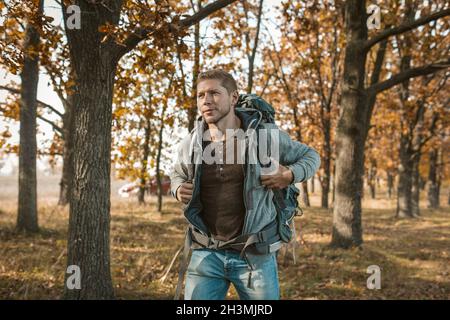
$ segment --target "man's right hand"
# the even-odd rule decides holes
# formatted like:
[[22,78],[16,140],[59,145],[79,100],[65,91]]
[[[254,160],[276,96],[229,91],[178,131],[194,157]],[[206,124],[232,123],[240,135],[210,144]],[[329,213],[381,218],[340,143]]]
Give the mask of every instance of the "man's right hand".
[[191,200],[193,192],[193,184],[189,182],[185,182],[184,184],[183,182],[177,190],[177,198],[180,202],[181,201],[186,204]]

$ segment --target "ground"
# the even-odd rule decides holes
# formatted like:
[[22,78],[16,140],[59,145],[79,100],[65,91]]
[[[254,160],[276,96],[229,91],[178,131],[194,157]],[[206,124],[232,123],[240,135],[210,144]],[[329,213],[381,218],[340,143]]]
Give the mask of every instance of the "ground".
[[[320,201],[313,197],[313,207],[304,209],[304,216],[296,218],[298,245],[296,249],[296,265],[292,260],[292,250],[282,250],[278,256],[281,293],[282,299],[450,299],[449,259],[450,237],[450,211],[448,206],[438,210],[422,209],[422,217],[415,219],[401,220],[394,218],[393,200],[380,199],[374,200],[365,199],[363,213],[364,243],[360,249],[340,250],[329,248],[332,218],[332,211],[314,207]],[[180,205],[166,197],[162,213],[156,212],[155,198],[150,198],[145,206],[137,206],[137,199],[121,199],[112,197],[111,246],[111,267],[115,292],[118,299],[172,299],[179,269],[176,263],[162,284],[160,280],[177,250],[181,247],[186,226]],[[39,203],[39,221],[41,232],[34,235],[18,234],[15,229],[17,203],[9,190],[0,194],[0,299],[59,299],[63,291],[64,275],[66,267],[66,248],[68,209],[57,205],[57,197],[53,195],[42,197],[42,187]],[[381,290],[371,290],[367,289],[367,269],[372,264],[381,268]],[[228,298],[237,299],[236,292],[232,289]],[[2,180],[4,188],[11,182]]]

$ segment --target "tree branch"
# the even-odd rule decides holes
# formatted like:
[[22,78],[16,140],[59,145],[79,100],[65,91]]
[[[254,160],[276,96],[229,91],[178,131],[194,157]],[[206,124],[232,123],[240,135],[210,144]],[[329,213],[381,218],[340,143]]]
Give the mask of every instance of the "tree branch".
[[[63,118],[63,114],[50,105],[43,102],[39,100],[37,100],[37,103],[42,107],[48,108],[49,109],[60,117]],[[19,89],[9,87],[0,85],[0,90],[6,90],[10,92],[15,94],[19,94],[21,93]]]
[[430,74],[449,67],[450,65],[450,57],[448,59],[424,66],[419,67],[406,70],[395,75],[384,81],[374,84],[366,89],[372,94],[377,94],[401,83],[411,78],[425,75]]
[[218,0],[204,7],[195,14],[194,15],[182,20],[179,22],[179,26],[183,29],[188,28],[193,25],[199,22],[211,14],[219,10],[236,1],[237,0]]
[[57,131],[63,138],[63,131],[61,127],[60,127],[50,120],[47,119],[40,115],[37,115],[37,118],[51,125],[55,131]]
[[[193,15],[181,20],[176,24],[171,24],[169,29],[176,30],[182,30],[188,28],[193,25],[199,22],[211,14],[219,10],[236,1],[237,0],[218,0],[204,7]],[[154,30],[147,28],[138,28],[125,40],[123,44],[117,45],[115,54],[117,61],[124,55],[135,48],[139,43],[141,41],[145,39],[152,34],[158,32],[158,29]]]
[[364,46],[364,50],[368,51],[372,47],[379,42],[390,37],[391,36],[401,34],[423,25],[440,18],[445,17],[450,15],[450,9],[446,9],[431,14],[408,23],[405,23],[397,27],[390,28],[380,32],[378,34],[367,40]]

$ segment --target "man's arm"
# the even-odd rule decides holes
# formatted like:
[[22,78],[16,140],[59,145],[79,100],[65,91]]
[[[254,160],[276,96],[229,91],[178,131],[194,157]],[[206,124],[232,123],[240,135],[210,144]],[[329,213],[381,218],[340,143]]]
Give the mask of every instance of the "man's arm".
[[280,163],[290,169],[293,174],[293,183],[297,183],[302,182],[312,177],[319,168],[321,163],[320,156],[316,150],[308,146],[297,141],[293,141],[287,133],[281,130],[279,131],[280,139]]
[[177,157],[173,166],[169,174],[171,183],[170,187],[172,196],[179,201],[181,200],[177,196],[177,192],[179,188],[182,184],[188,180],[188,170],[187,166],[183,161],[184,157],[183,156],[183,140],[179,145],[177,149]]

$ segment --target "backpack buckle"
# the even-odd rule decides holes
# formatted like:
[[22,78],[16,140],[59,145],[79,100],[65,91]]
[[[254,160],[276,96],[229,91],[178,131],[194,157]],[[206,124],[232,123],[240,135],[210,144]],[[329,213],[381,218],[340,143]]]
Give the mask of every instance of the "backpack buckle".
[[218,249],[218,248],[220,241],[210,237],[208,243],[208,248],[213,249]]

